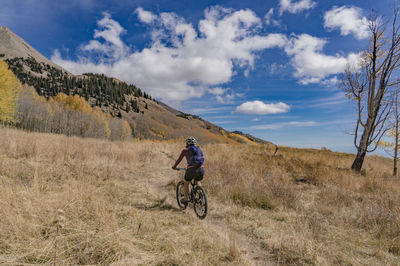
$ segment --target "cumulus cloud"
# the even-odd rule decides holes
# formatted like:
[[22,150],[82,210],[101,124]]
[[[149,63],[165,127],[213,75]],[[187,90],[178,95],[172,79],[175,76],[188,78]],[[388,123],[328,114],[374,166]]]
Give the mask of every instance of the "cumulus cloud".
[[255,114],[262,115],[271,114],[284,113],[289,111],[290,110],[290,106],[282,102],[276,103],[271,103],[267,104],[257,100],[255,101],[249,101],[242,104],[236,108],[234,112],[236,113],[251,114]]
[[[93,39],[81,45],[77,61],[64,59],[59,51],[55,50],[51,59],[74,74],[89,72],[103,73],[109,76],[113,76],[142,88],[151,95],[168,103],[173,104],[191,98],[201,97],[207,93],[214,95],[216,100],[221,103],[232,103],[237,95],[231,90],[222,89],[221,86],[230,82],[233,76],[239,74],[241,69],[246,76],[254,67],[254,62],[259,51],[272,48],[279,48],[284,49],[294,69],[294,77],[299,79],[300,84],[320,83],[325,84],[332,84],[336,81],[331,76],[343,72],[348,63],[356,69],[360,59],[359,54],[339,55],[327,55],[322,52],[327,40],[305,34],[288,36],[276,33],[264,33],[262,26],[264,21],[248,8],[237,11],[216,6],[205,10],[204,16],[195,27],[174,13],[165,13],[155,14],[138,7],[135,12],[139,20],[148,24],[151,41],[149,45],[139,50],[132,51],[121,37],[128,32],[109,14],[104,12],[104,17],[97,22],[99,28],[94,32]],[[271,63],[271,74],[275,71],[276,64]],[[273,10],[266,15],[273,14]]]
[[295,70],[294,76],[300,78],[300,83],[305,84],[322,82],[326,76],[343,72],[348,65],[353,69],[359,68],[360,59],[360,55],[358,54],[351,53],[346,57],[339,55],[332,56],[323,54],[322,52],[323,48],[326,43],[326,40],[308,35],[309,34],[302,34],[297,36],[293,36],[290,40],[289,44],[285,47],[285,51],[291,58],[291,62]]
[[281,15],[285,12],[290,12],[288,13],[296,14],[301,12],[304,10],[306,10],[314,8],[316,6],[316,2],[314,2],[311,0],[301,0],[296,2],[292,2],[292,0],[279,0],[279,14]]
[[157,16],[150,12],[145,10],[141,7],[138,7],[135,11],[134,13],[136,13],[140,21],[146,23],[150,23],[157,19]]
[[126,33],[126,30],[117,22],[111,19],[110,13],[103,13],[104,17],[96,23],[101,30],[95,30],[94,38],[101,38],[105,40],[105,43],[102,43],[96,40],[92,40],[87,44],[80,47],[84,51],[93,52],[97,52],[106,55],[107,58],[115,59],[119,59],[127,55],[129,49],[123,42],[120,37],[121,35]]
[[127,47],[122,41],[121,36],[125,31],[121,25],[106,13],[99,23],[100,30],[95,31],[94,39],[87,44],[82,46],[82,52],[95,51],[103,54],[106,59],[94,62],[90,56],[82,54],[77,61],[63,59],[58,51],[54,52],[52,60],[73,73],[96,72],[114,76],[143,88],[153,96],[168,102],[175,101],[181,101],[193,97],[200,97],[211,88],[231,81],[232,76],[238,73],[237,68],[252,69],[257,52],[266,49],[285,46],[287,42],[286,36],[281,34],[263,34],[261,30],[262,21],[253,11],[246,9],[236,11],[216,6],[205,10],[204,18],[198,22],[198,31],[189,23],[174,13],[161,13],[157,15],[142,9],[135,10],[140,20],[146,23],[152,19],[151,33],[152,39],[151,44],[141,50],[132,52]]
[[359,39],[363,39],[368,38],[369,35],[368,22],[367,18],[362,16],[362,9],[353,6],[351,7],[341,6],[343,7],[334,7],[330,10],[325,13],[324,18],[324,27],[329,30],[340,29],[341,35],[345,36],[346,35],[353,34],[355,38]]

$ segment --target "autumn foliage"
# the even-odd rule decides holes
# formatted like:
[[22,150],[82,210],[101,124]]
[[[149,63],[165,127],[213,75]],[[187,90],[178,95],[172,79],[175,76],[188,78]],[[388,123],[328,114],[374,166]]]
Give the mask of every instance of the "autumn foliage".
[[92,108],[82,97],[77,95],[71,96],[61,93],[55,97],[47,99],[38,95],[34,89],[26,86],[25,85],[18,99],[18,106],[16,116],[18,122],[17,125],[22,128],[30,131],[45,132],[64,134],[69,136],[76,135],[74,136],[101,138],[116,140],[122,140],[131,137],[132,133],[130,126],[125,120],[114,118],[108,114],[103,113],[99,107]]
[[0,60],[0,121],[5,122],[12,122],[14,118],[14,114],[16,106],[16,101],[21,85],[17,79],[12,72],[8,69],[8,65],[4,61]]

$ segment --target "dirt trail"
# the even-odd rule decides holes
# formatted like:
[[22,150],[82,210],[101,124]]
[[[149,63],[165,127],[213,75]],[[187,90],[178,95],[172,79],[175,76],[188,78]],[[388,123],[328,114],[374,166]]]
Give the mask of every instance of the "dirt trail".
[[[207,216],[204,220],[198,220],[199,223],[206,223],[208,227],[216,233],[223,241],[229,245],[233,253],[240,253],[234,255],[240,255],[250,265],[277,265],[271,259],[268,253],[262,249],[260,245],[243,234],[243,233],[236,230],[229,225],[225,219],[215,215],[212,210],[209,210]],[[160,207],[174,208],[174,207],[178,208],[175,196],[175,185],[179,175],[171,170],[160,170],[162,169],[156,171],[153,177],[147,181],[148,191],[154,198],[159,199]],[[192,206],[190,205],[184,212],[188,215],[192,215],[195,216]],[[214,211],[218,209],[218,203],[210,201],[209,197],[209,207],[210,209],[210,202]]]

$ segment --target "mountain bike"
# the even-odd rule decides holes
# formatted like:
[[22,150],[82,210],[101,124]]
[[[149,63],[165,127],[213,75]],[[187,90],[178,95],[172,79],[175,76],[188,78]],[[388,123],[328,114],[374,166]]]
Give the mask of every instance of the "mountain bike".
[[[176,197],[178,205],[181,210],[185,210],[189,203],[193,203],[193,207],[196,214],[199,219],[203,219],[206,217],[208,209],[207,199],[205,191],[201,186],[196,185],[195,180],[196,179],[192,179],[189,185],[188,193],[189,201],[187,202],[183,202],[184,198],[184,190],[183,192],[184,181],[182,180],[177,184],[176,191]],[[182,170],[186,170],[186,168],[176,168],[175,170],[179,171]]]

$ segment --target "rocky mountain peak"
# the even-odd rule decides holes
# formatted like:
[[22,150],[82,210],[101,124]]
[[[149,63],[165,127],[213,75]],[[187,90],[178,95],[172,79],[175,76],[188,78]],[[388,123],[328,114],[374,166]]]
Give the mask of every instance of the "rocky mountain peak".
[[0,26],[0,54],[5,55],[2,57],[10,59],[17,57],[27,58],[31,57],[35,59],[36,61],[41,63],[48,64],[51,66],[68,73],[69,72],[58,65],[49,60],[32,47],[21,38],[6,27],[4,26]]

